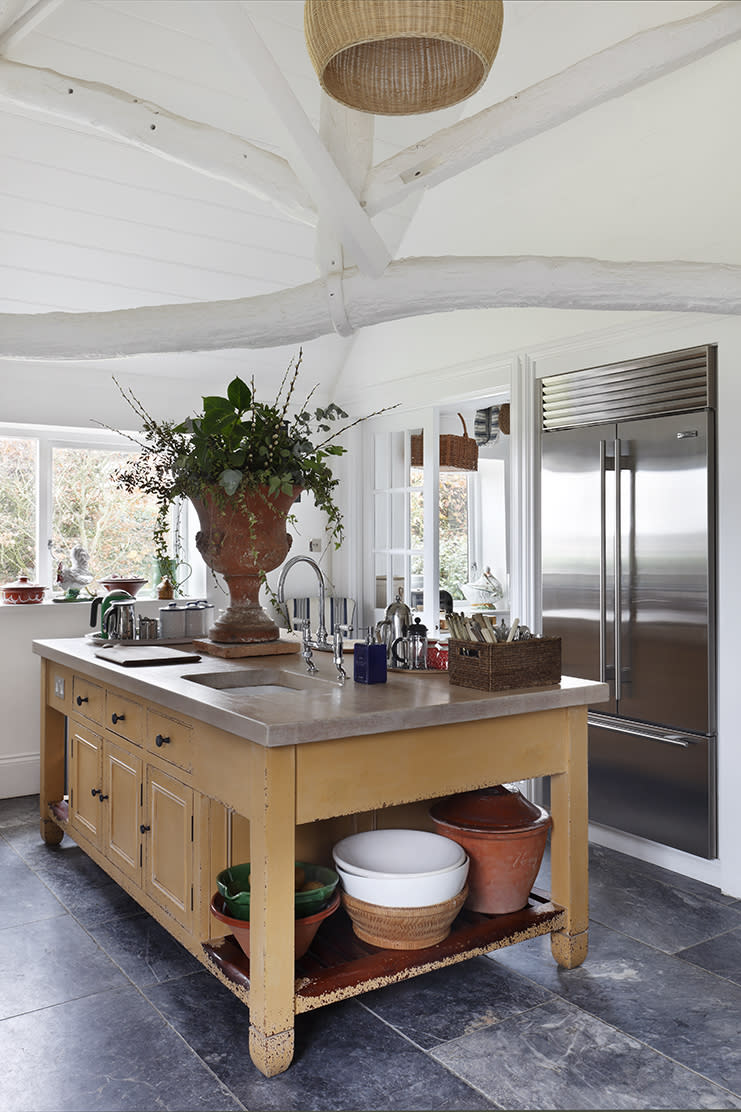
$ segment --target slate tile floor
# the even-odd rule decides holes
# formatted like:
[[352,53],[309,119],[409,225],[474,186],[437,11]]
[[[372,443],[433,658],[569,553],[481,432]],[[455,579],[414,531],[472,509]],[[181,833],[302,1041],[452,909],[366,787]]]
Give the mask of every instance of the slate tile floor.
[[290,1110],[677,1109],[741,1108],[741,904],[702,884],[596,846],[590,851],[590,956],[580,969],[565,972],[551,960],[548,939],[537,939],[297,1018],[295,1063],[284,1075],[268,1080],[253,1067],[247,1052],[248,1011],[66,838],[60,847],[47,847],[39,840],[36,797],[0,801],[0,1109],[4,1112],[71,1112],[127,1110]]

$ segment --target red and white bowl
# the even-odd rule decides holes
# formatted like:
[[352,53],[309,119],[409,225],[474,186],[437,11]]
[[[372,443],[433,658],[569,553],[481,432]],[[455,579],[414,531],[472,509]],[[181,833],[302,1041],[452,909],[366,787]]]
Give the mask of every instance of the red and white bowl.
[[21,575],[17,582],[5,585],[0,588],[4,604],[25,604],[42,603],[46,588],[40,585],[30,583],[27,576]]

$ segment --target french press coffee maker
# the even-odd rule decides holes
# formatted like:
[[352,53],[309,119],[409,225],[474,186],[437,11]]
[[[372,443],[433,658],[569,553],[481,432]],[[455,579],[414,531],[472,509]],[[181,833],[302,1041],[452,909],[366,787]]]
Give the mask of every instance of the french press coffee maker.
[[[427,634],[428,630],[419,617],[415,617],[413,624],[404,625],[404,636],[396,639],[391,646],[391,653],[394,666],[415,670],[422,670],[427,668],[427,651],[428,645]],[[401,651],[397,652],[399,646]]]

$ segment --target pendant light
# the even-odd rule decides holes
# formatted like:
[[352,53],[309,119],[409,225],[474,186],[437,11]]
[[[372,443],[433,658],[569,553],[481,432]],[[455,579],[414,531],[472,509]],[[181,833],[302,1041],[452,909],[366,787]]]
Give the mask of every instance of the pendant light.
[[382,115],[411,115],[433,111],[454,105],[475,93],[486,80],[500,42],[503,18],[503,0],[305,0],[304,23],[308,52],[323,89],[337,101],[360,111]]

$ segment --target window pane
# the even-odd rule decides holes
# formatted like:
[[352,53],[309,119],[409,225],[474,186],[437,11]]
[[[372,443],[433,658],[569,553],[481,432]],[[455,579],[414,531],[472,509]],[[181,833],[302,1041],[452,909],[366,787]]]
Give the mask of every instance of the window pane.
[[153,496],[137,492],[130,494],[117,487],[113,477],[115,470],[129,457],[129,453],[79,448],[55,448],[53,452],[52,475],[53,518],[52,527],[54,560],[68,562],[73,546],[80,545],[89,553],[89,569],[94,577],[89,589],[97,590],[99,581],[112,575],[145,577],[152,588],[153,537],[156,514],[156,502]]
[[440,587],[450,592],[454,599],[463,597],[460,586],[469,580],[467,476],[463,473],[440,473],[439,501],[440,573]]
[[20,574],[27,574],[33,582],[36,578],[36,460],[37,456],[36,441],[9,437],[0,439],[0,582],[7,583],[16,580]]

